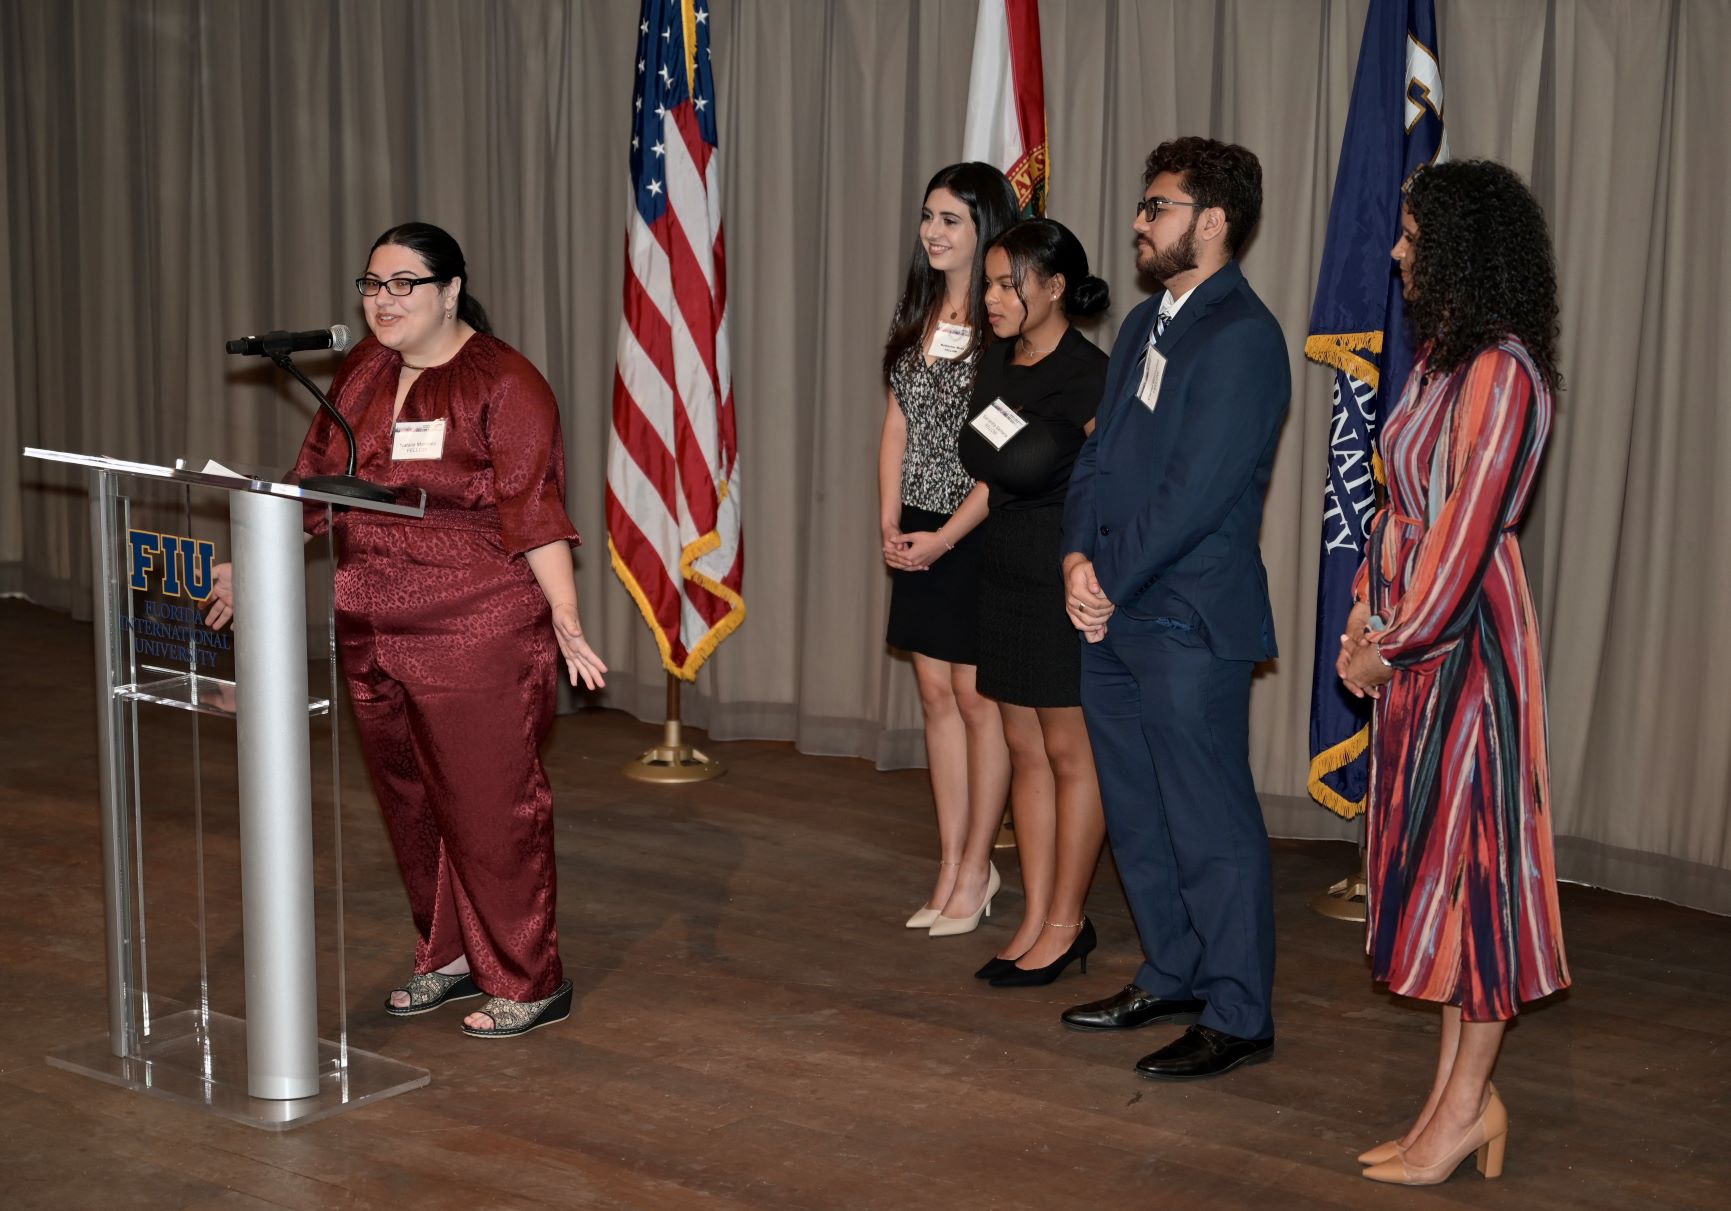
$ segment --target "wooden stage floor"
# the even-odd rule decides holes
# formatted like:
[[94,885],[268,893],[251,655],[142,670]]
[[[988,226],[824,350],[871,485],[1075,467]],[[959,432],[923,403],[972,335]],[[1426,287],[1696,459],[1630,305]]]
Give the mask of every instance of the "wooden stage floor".
[[[1505,1177],[1486,1183],[1468,1165],[1440,1188],[1407,1191],[1365,1183],[1352,1158],[1416,1109],[1430,1075],[1436,1013],[1373,988],[1356,928],[1314,916],[1306,902],[1353,861],[1346,844],[1276,842],[1278,1041],[1275,1061],[1202,1084],[1139,1080],[1129,1066],[1177,1032],[1161,1025],[1122,1037],[1068,1033],[1056,1021],[1063,1006],[1112,993],[1134,973],[1136,945],[1109,861],[1089,903],[1102,943],[1088,969],[1044,989],[993,990],[969,978],[1020,911],[1012,858],[997,920],[972,936],[938,941],[900,927],[923,893],[935,856],[923,773],[876,773],[863,761],[804,757],[782,742],[715,744],[730,772],[710,785],[663,789],[623,780],[618,768],[655,733],[615,711],[561,717],[547,755],[558,802],[562,951],[578,997],[570,1020],[512,1043],[462,1038],[455,1008],[398,1022],[375,1008],[407,970],[412,941],[405,904],[357,761],[346,762],[352,1044],[432,1070],[429,1087],[288,1133],[264,1133],[46,1066],[46,1052],[105,1028],[89,627],[17,601],[0,602],[0,647],[9,655],[0,710],[0,903],[6,935],[0,1010],[0,1205],[9,1208],[1029,1208],[1725,1208],[1731,1205],[1731,920],[1573,886],[1563,891],[1564,930],[1577,987],[1518,1020],[1497,1076],[1514,1124]],[[238,955],[231,805],[210,797],[214,954]]]

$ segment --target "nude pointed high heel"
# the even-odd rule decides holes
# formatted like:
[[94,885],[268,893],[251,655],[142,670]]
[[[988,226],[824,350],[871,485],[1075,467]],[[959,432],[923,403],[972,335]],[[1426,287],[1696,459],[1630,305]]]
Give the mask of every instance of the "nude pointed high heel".
[[1400,1140],[1389,1140],[1374,1146],[1359,1155],[1357,1159],[1362,1166],[1373,1166],[1392,1160],[1400,1155],[1403,1149]]
[[1001,879],[994,865],[989,864],[989,870],[987,890],[980,906],[971,916],[963,918],[953,918],[939,914],[929,930],[929,935],[933,937],[956,936],[976,930],[982,918],[990,916],[992,900],[1001,888]]
[[[939,919],[941,908],[923,907],[909,917],[905,923],[905,928],[912,929],[928,929]],[[940,862],[940,867],[960,866],[957,862]]]
[[[1379,1164],[1389,1161],[1400,1155],[1404,1149],[1399,1139],[1382,1142],[1358,1156],[1358,1161],[1361,1165],[1368,1166]],[[1491,1097],[1496,1098],[1498,1095],[1493,1082],[1486,1082]]]
[[1486,1179],[1499,1177],[1503,1170],[1509,1125],[1506,1108],[1493,1091],[1489,1101],[1478,1119],[1443,1159],[1432,1165],[1416,1167],[1408,1163],[1404,1149],[1392,1159],[1365,1169],[1362,1176],[1374,1181],[1412,1186],[1439,1184],[1447,1179],[1469,1154],[1476,1154],[1476,1165]]

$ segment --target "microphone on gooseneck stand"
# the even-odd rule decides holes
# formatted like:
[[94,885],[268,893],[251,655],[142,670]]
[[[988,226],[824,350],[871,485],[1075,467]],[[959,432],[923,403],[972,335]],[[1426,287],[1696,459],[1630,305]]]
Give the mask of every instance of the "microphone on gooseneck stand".
[[294,365],[289,355],[294,352],[329,349],[344,353],[354,342],[349,327],[339,324],[328,328],[296,332],[278,331],[231,340],[226,343],[226,352],[231,355],[264,356],[301,383],[336,421],[348,445],[345,474],[339,475],[313,476],[303,479],[299,486],[311,490],[358,499],[386,502],[396,499],[393,490],[355,476],[356,462],[355,438],[351,426],[321,390]]
[[279,353],[289,353],[330,349],[339,353],[346,352],[354,343],[350,328],[339,324],[329,328],[296,332],[275,331],[256,336],[239,338],[226,342],[226,352],[231,355],[274,356]]

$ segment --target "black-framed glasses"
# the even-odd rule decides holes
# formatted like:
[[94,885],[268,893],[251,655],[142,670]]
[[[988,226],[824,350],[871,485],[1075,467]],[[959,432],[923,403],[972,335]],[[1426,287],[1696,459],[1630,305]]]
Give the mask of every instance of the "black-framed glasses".
[[1136,217],[1145,217],[1148,222],[1152,223],[1157,220],[1159,214],[1162,210],[1173,207],[1184,207],[1199,208],[1203,206],[1200,202],[1175,200],[1160,197],[1138,199],[1135,208]]
[[364,297],[374,297],[383,289],[393,297],[407,297],[418,285],[447,282],[451,279],[434,276],[411,278],[396,277],[385,279],[363,276],[355,280],[355,285],[359,294]]

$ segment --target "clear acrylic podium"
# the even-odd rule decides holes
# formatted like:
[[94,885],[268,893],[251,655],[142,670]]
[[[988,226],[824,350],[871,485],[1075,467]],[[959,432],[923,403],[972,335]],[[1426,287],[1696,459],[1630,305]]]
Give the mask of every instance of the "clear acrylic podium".
[[[106,934],[108,1032],[52,1051],[47,1063],[268,1129],[296,1126],[427,1084],[428,1071],[349,1046],[343,902],[341,786],[334,624],[326,590],[323,633],[309,656],[304,508],[342,506],[418,518],[426,505],[419,490],[387,503],[356,500],[262,479],[29,448],[26,457],[88,470],[94,588],[102,878]],[[219,549],[225,516],[237,622],[230,632],[214,632],[201,623]],[[328,768],[321,759],[321,802],[315,811],[313,729],[328,734]]]

